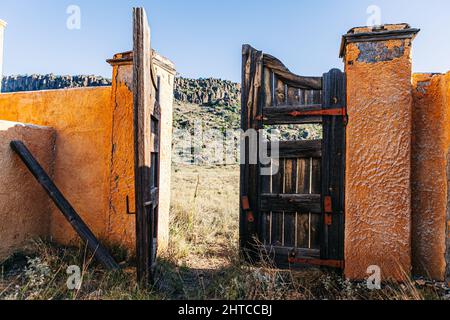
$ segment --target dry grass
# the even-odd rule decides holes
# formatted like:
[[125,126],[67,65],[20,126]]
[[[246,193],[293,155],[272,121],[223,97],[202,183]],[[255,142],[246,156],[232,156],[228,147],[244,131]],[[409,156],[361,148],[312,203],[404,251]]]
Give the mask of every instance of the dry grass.
[[[297,300],[328,299],[348,300],[369,299],[417,300],[438,298],[438,292],[433,289],[419,290],[413,281],[407,280],[403,285],[385,283],[382,290],[370,291],[365,284],[346,281],[338,274],[312,269],[294,272],[278,270],[272,267],[268,260],[255,266],[246,263],[238,256],[239,166],[217,167],[200,167],[186,166],[174,169],[173,178],[171,248],[162,265],[162,275],[160,284],[172,299],[274,299]],[[174,275],[168,278],[167,274]]]
[[[224,167],[174,167],[172,186],[171,242],[169,251],[161,258],[154,287],[148,291],[139,289],[135,281],[133,262],[120,248],[110,248],[125,270],[122,274],[109,274],[93,261],[83,248],[63,248],[41,241],[34,242],[26,252],[16,254],[0,266],[0,299],[80,299],[87,300],[110,299],[134,299],[138,300],[159,299],[273,299],[296,300],[328,299],[347,300],[373,299],[406,300],[438,299],[442,293],[433,288],[418,288],[415,282],[409,280],[402,284],[384,284],[382,290],[369,291],[364,284],[346,281],[338,274],[313,269],[294,272],[273,269],[268,261],[252,266],[242,261],[238,254],[239,166]],[[66,285],[67,277],[66,270],[69,265],[83,266],[83,284],[80,290],[69,290]]]

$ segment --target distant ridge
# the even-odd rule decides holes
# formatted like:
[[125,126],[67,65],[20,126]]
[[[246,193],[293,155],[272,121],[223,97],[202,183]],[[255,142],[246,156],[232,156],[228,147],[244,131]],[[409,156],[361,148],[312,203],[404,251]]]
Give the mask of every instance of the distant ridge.
[[[188,103],[206,106],[238,106],[240,103],[240,84],[225,80],[211,78],[205,79],[191,79],[180,77],[175,78],[174,94],[175,100],[181,103]],[[7,76],[2,79],[2,92],[6,93],[15,92],[49,90],[69,88],[111,86],[111,80],[100,76],[89,75],[67,76],[61,76],[49,74],[47,75],[23,75]]]

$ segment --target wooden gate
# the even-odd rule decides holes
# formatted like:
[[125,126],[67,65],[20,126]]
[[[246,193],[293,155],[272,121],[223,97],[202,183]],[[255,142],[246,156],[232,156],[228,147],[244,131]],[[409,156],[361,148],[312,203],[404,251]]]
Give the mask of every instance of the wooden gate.
[[[279,156],[274,158],[271,153],[269,163],[262,163],[260,156],[256,164],[250,161],[251,157],[248,138],[242,139],[245,146],[241,168],[241,204],[240,227],[241,248],[249,257],[257,259],[262,252],[269,253],[278,266],[315,265],[343,268],[344,206],[345,134],[346,112],[345,76],[340,70],[334,69],[320,77],[303,77],[293,74],[277,59],[254,49],[247,45],[243,45],[242,112],[242,128],[245,132],[250,129],[259,130],[274,128],[285,130],[286,124],[295,134],[297,125],[318,124],[322,126],[323,138],[316,140],[305,140],[299,139],[279,142]],[[264,144],[259,135],[258,154]],[[268,175],[262,173],[268,169],[272,173]]]
[[138,280],[143,285],[148,285],[152,279],[152,271],[156,263],[157,245],[159,187],[160,113],[158,82],[153,65],[153,57],[150,42],[150,29],[144,8],[134,8],[134,15],[133,87],[134,95],[134,131],[135,153],[135,190],[136,212],[136,229],[137,259]]

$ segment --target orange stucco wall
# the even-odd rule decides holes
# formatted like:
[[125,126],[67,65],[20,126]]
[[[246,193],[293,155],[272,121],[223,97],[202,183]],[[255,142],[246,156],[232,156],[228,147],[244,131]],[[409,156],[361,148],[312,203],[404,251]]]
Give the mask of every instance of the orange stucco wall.
[[[30,123],[42,126],[50,126],[57,131],[54,170],[54,179],[56,184],[96,235],[102,238],[106,237],[107,226],[106,221],[109,211],[110,174],[111,152],[112,118],[111,103],[111,87],[97,88],[59,90],[4,94],[0,94],[0,119],[19,122]],[[68,244],[78,239],[71,227],[58,210],[52,205],[50,232],[53,238],[60,243]]]
[[419,74],[413,75],[413,155],[412,159],[413,225],[412,237],[414,274],[432,278],[441,281],[445,280],[446,266],[446,254],[447,212],[449,204],[448,191],[448,181],[447,168],[449,159],[450,143],[450,73],[445,75]]
[[[412,113],[411,74],[411,39],[349,43],[346,47],[345,62],[347,77],[347,102],[349,121],[347,128],[346,195],[345,252],[346,267],[345,274],[349,279],[366,279],[368,267],[374,265],[381,267],[383,279],[402,280],[411,270],[411,135]],[[370,31],[361,27],[356,33]]]
[[10,142],[14,140],[22,140],[35,156],[45,170],[51,175],[54,168],[54,149],[55,131],[51,128],[28,125],[0,120],[0,221],[0,262],[16,250],[26,245],[29,240],[38,237],[48,237],[50,229],[50,200],[45,192],[40,186],[17,155],[10,149]]
[[[41,126],[50,126],[56,130],[54,173],[54,181],[97,237],[109,243],[118,244],[134,253],[135,245],[135,215],[127,214],[127,196],[129,200],[129,212],[134,213],[134,156],[132,68],[132,56],[124,59],[124,55],[130,56],[131,52],[117,55],[110,61],[113,66],[113,87],[73,89],[0,94],[0,119],[19,122],[30,123]],[[173,90],[175,71],[170,61],[155,53],[155,69],[160,82],[161,127],[159,225],[158,231],[159,251],[163,252],[167,247],[169,238],[170,185],[171,163],[172,115]],[[49,236],[63,244],[72,244],[78,241],[78,237],[56,207],[52,203],[49,214]]]

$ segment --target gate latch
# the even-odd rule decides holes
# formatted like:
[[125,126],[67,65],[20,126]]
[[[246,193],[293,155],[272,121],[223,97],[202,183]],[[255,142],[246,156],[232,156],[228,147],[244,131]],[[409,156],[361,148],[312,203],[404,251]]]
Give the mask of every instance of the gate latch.
[[130,209],[130,200],[128,194],[126,197],[126,209],[127,215],[136,215],[136,212],[131,212]]

